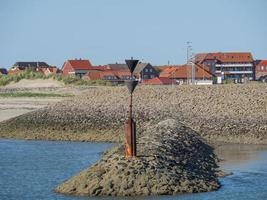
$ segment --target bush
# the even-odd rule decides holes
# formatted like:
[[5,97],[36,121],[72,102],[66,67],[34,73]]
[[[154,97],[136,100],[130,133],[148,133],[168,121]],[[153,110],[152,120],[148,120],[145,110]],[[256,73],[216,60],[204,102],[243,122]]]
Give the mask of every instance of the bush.
[[235,83],[234,80],[228,79],[224,80],[221,82],[224,84],[234,84]]
[[76,76],[64,76],[61,74],[50,74],[47,76],[42,73],[33,71],[31,70],[24,70],[26,71],[17,74],[1,75],[0,76],[0,86],[3,86],[8,84],[12,82],[18,82],[23,79],[28,79],[32,80],[37,79],[49,79],[51,78],[55,80],[60,81],[67,85],[71,84],[74,85],[92,86],[96,85],[103,86],[110,86],[114,85],[112,82],[104,80],[83,80]]
[[1,75],[0,78],[0,86],[4,86],[8,84],[10,82],[7,76],[5,75]]

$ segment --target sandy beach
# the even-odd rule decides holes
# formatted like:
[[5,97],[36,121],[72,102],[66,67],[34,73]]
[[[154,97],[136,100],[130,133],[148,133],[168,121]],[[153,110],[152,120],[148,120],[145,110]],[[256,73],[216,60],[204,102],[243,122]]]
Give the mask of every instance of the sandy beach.
[[[20,115],[40,109],[60,101],[65,98],[57,97],[4,97],[0,97],[0,122]],[[30,93],[47,93],[51,92],[59,94],[71,94],[75,95],[82,90],[77,89],[73,87],[66,87],[61,83],[57,81],[51,79],[47,80],[40,79],[34,80],[28,80],[24,79],[16,83],[12,83],[5,86],[0,87],[0,93],[21,93],[25,92]]]

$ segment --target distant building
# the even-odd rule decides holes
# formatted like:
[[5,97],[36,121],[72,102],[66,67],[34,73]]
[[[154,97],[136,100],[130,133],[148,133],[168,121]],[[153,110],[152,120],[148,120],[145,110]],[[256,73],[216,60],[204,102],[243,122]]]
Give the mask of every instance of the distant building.
[[89,60],[76,59],[74,60],[68,60],[63,64],[62,71],[63,75],[74,75],[79,77],[82,78],[87,72],[92,71],[96,71],[101,70],[101,68],[95,67],[94,68]]
[[26,69],[35,70],[38,68],[46,68],[51,67],[45,62],[16,62],[13,66],[12,68],[18,68],[24,70]]
[[21,73],[22,72],[26,70],[22,69],[21,69],[17,67],[13,68],[10,68],[8,71],[8,73],[9,75]]
[[36,61],[38,62],[17,62],[12,66],[8,72],[10,74],[15,74],[25,71],[23,70],[27,70],[38,71],[38,69],[43,68],[48,68],[52,67],[50,66],[45,62],[42,62]]
[[[158,76],[158,71],[149,63],[138,63],[133,73],[133,74],[136,79],[145,80],[154,78]],[[117,64],[109,64],[107,65],[107,69],[114,71],[114,73],[118,75],[118,77],[122,80],[129,80],[131,75],[129,70],[126,64],[121,64],[115,63]]]
[[139,63],[136,68],[134,72],[135,73],[136,73],[139,79],[142,80],[152,79],[156,77],[158,77],[158,75],[159,75],[157,70],[149,63]]
[[174,84],[178,83],[174,80],[169,78],[161,77],[154,77],[156,78],[144,80],[142,83],[142,84],[149,85],[167,85]]
[[267,81],[267,60],[263,60],[259,61],[257,64],[256,62],[255,73],[255,79],[258,80],[266,79]]
[[91,70],[85,74],[82,78],[86,80],[104,80],[109,81],[115,84],[117,84],[122,81],[120,79],[114,72],[115,71],[109,70],[103,70],[95,71],[97,70],[93,71]]
[[45,68],[37,68],[37,71],[40,72],[41,72],[47,76],[51,74],[57,74],[62,72],[56,67],[54,65],[53,67]]
[[[166,68],[160,73],[159,77],[173,79],[177,81],[177,83],[182,84],[187,83],[188,79],[191,79],[192,77],[192,65],[186,64],[184,65],[176,66],[172,66],[168,68]],[[203,81],[208,80],[212,81],[212,80],[214,76],[213,74],[209,72],[208,68],[204,65],[199,64],[195,64],[194,66],[195,70],[195,75],[194,79],[197,81]]]
[[246,78],[250,80],[254,80],[254,61],[251,53],[247,52],[230,52],[224,53],[218,52],[216,53],[202,53],[196,54],[195,58],[195,62],[201,64],[203,64],[209,67],[209,71],[213,74],[224,79],[230,79],[240,81]]
[[177,65],[155,65],[157,66],[153,66],[156,70],[158,73],[159,73],[168,68],[173,67],[177,67]]
[[3,68],[0,68],[0,75],[7,75],[8,73],[7,69]]
[[94,67],[87,71],[83,78],[86,79],[91,80],[95,80],[99,79],[106,80],[113,82],[117,82],[118,83],[133,79],[145,80],[152,79],[158,76],[158,73],[151,64],[147,63],[139,63],[136,67],[133,73],[133,77],[131,77],[131,74],[127,65],[125,64],[121,64],[115,63],[117,64],[109,64],[105,66],[102,66]]

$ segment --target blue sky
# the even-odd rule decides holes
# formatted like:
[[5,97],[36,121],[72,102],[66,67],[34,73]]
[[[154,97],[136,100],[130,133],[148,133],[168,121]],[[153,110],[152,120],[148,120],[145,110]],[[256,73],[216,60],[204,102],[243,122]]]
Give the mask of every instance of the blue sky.
[[62,66],[65,59],[82,58],[90,59],[93,64],[97,65],[118,62],[123,62],[125,58],[133,57],[156,64],[167,64],[169,59],[171,64],[183,64],[186,59],[186,42],[191,40],[194,52],[239,51],[251,51],[256,59],[267,59],[267,1],[263,0],[0,0],[0,67],[7,67],[12,65],[17,61],[46,61],[52,65]]

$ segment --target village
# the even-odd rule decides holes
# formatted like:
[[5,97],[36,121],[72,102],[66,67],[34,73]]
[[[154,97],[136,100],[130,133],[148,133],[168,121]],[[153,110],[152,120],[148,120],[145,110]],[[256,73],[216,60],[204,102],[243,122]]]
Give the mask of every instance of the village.
[[[228,83],[245,83],[249,81],[258,81],[267,82],[267,60],[254,60],[252,53],[246,52],[216,52],[214,53],[198,53],[192,58],[187,60],[187,64],[177,65],[157,65],[147,62],[139,62],[134,72],[133,77],[141,83],[151,85],[165,85],[182,84],[205,85]],[[45,75],[54,74],[61,74],[64,76],[73,76],[78,77],[84,80],[103,80],[108,81],[115,85],[131,79],[130,71],[125,63],[117,63],[101,65],[96,66],[92,64],[91,60],[78,58],[67,60],[63,63],[62,67],[52,66],[43,61],[20,62],[16,62],[10,69],[0,68],[0,75],[13,75],[28,70],[41,73]]]

